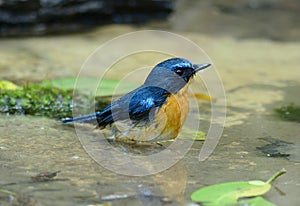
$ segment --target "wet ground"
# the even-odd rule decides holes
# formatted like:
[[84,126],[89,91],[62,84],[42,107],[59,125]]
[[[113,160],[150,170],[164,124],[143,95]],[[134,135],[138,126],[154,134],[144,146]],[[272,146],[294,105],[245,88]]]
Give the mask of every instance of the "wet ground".
[[[274,115],[274,108],[290,103],[300,104],[299,92],[300,88],[300,42],[279,42],[261,38],[239,39],[228,36],[214,36],[192,32],[177,32],[197,43],[209,55],[223,82],[227,101],[227,119],[222,137],[212,155],[206,161],[198,162],[199,152],[204,142],[194,142],[192,147],[182,160],[163,172],[145,177],[134,177],[117,174],[106,169],[95,162],[84,150],[73,128],[59,123],[51,119],[27,116],[0,116],[0,188],[31,197],[30,201],[36,205],[94,205],[107,202],[113,205],[184,205],[189,203],[191,193],[200,187],[228,181],[265,180],[282,168],[286,169],[287,173],[275,181],[272,190],[264,196],[277,205],[297,206],[299,202],[300,180],[299,123],[284,121]],[[83,34],[20,39],[0,39],[0,78],[18,82],[33,81],[77,75],[83,62],[99,45],[121,34],[150,28],[146,27],[138,28],[125,26],[108,26]],[[256,149],[270,143],[260,138],[272,138],[292,143],[296,146],[287,149],[293,158],[272,158]],[[209,103],[199,100],[200,110],[205,114],[201,116],[202,125],[200,129],[206,132],[209,121]],[[30,177],[46,171],[51,172],[60,171],[52,181],[36,182]],[[123,64],[124,71],[130,71],[132,64],[147,65],[149,56],[141,56]],[[10,205],[8,195],[0,193],[0,205]],[[120,78],[121,74],[110,74],[116,78]],[[93,71],[83,75],[94,76]]]

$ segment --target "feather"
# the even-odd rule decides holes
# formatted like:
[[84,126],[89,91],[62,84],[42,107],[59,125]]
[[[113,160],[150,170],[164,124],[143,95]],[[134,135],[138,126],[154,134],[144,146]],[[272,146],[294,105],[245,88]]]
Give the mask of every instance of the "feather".
[[151,117],[149,117],[150,111],[154,109],[155,110],[161,107],[165,102],[170,93],[164,89],[158,87],[150,86],[142,86],[137,89],[125,95],[113,102],[103,110],[94,113],[81,116],[73,118],[67,118],[61,121],[66,124],[79,123],[88,123],[92,122],[97,121],[100,128],[103,128],[117,121],[125,120],[129,119],[133,121],[142,121],[147,122],[151,120]]

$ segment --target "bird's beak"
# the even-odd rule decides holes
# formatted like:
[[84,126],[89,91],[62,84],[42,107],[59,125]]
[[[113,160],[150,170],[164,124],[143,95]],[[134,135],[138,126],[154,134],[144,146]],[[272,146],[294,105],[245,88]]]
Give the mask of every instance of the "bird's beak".
[[212,65],[210,64],[193,64],[193,68],[195,71],[196,72],[197,72],[206,68]]

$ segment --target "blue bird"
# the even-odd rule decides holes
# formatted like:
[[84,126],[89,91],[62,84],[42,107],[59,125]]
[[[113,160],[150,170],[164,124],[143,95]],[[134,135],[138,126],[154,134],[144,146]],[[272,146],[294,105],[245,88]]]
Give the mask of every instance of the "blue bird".
[[152,70],[146,79],[143,85],[114,101],[103,110],[94,113],[72,118],[67,118],[62,120],[65,124],[80,123],[89,123],[96,120],[100,129],[110,128],[113,135],[109,138],[120,140],[131,140],[140,142],[147,141],[156,141],[176,138],[185,121],[189,111],[188,94],[188,88],[192,79],[197,72],[210,66],[210,64],[193,64],[188,60],[181,58],[173,58],[164,61],[156,65]]

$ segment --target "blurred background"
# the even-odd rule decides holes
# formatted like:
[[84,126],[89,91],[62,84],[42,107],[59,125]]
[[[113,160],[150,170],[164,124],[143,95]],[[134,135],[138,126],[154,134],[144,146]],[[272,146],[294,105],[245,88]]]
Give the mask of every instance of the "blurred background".
[[[101,44],[114,37],[129,32],[148,29],[154,29],[174,32],[190,38],[211,55],[215,56],[214,60],[222,61],[222,67],[237,66],[231,64],[231,58],[222,60],[228,53],[240,50],[241,46],[234,44],[241,40],[255,40],[252,44],[248,44],[247,48],[248,52],[238,54],[242,58],[246,57],[250,58],[249,53],[258,55],[265,54],[270,51],[264,44],[260,44],[259,40],[269,44],[273,42],[278,46],[284,43],[298,42],[300,38],[300,2],[296,0],[230,0],[226,1],[218,0],[207,1],[203,0],[188,1],[180,0],[175,1],[165,0],[123,0],[74,0],[70,1],[60,0],[51,1],[45,0],[1,0],[0,5],[0,62],[0,77],[15,81],[22,80],[41,80],[45,78],[52,78],[76,75],[85,59]],[[269,61],[266,56],[262,66],[270,67],[270,63],[275,64],[273,60]],[[272,56],[281,56],[280,51]],[[244,60],[238,64],[245,64]],[[275,45],[274,52],[278,49]],[[251,63],[257,63],[257,59]],[[246,68],[251,65],[246,64]]]
[[[300,32],[299,18],[300,8],[300,2],[296,0],[230,0],[226,1],[218,0],[207,1],[203,0],[192,0],[188,1],[182,0],[173,1],[169,0],[113,0],[109,1],[101,0],[71,0],[73,1],[59,0],[52,1],[46,0],[2,0],[0,3],[0,34],[7,37],[16,36],[55,34],[74,32],[79,32],[109,24],[123,24],[146,25],[152,28],[158,28],[175,31],[199,32],[211,35],[228,35],[240,38],[266,38],[279,41],[292,41],[299,40]],[[154,22],[157,20],[164,20],[166,21]]]

